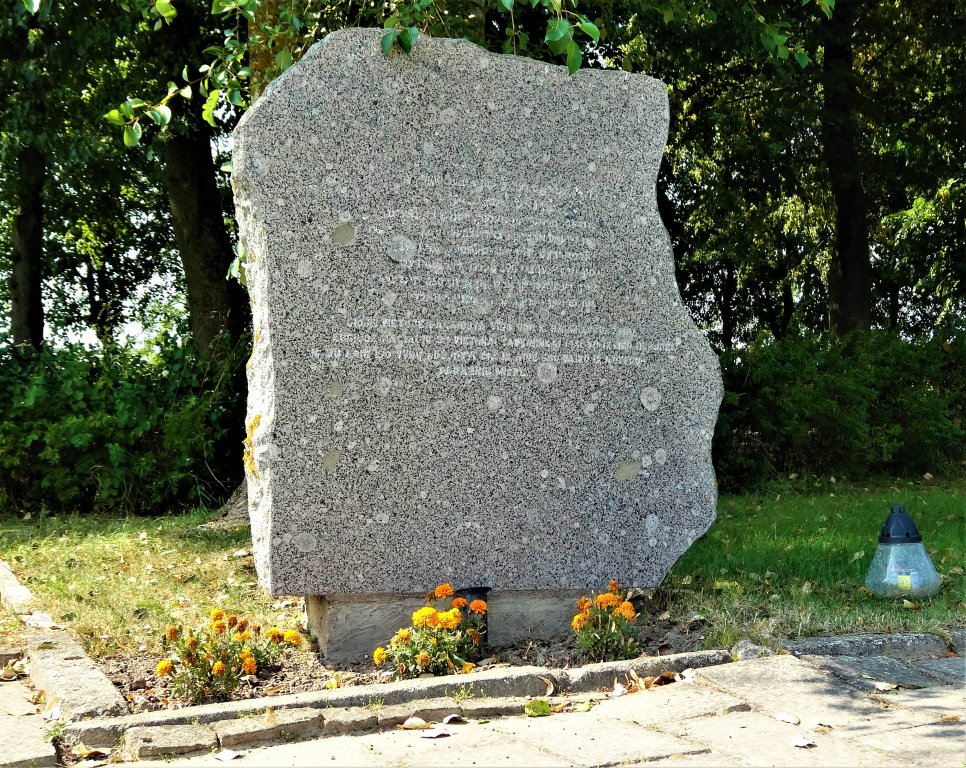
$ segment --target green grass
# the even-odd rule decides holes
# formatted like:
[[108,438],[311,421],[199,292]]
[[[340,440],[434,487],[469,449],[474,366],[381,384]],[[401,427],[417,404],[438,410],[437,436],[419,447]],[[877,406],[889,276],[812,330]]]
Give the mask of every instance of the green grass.
[[[677,563],[662,586],[654,610],[669,610],[673,617],[698,612],[711,622],[705,629],[705,647],[727,647],[744,637],[775,647],[784,638],[857,632],[932,631],[942,633],[953,627],[966,625],[966,582],[962,573],[966,551],[966,488],[961,483],[940,488],[908,483],[882,488],[848,487],[826,483],[823,492],[788,493],[720,498],[717,523]],[[864,590],[863,581],[877,545],[878,534],[892,504],[905,503],[944,582],[941,591],[931,599],[911,601],[914,605],[873,596]]]
[[[784,638],[863,631],[943,631],[966,624],[966,582],[962,573],[966,522],[966,483],[935,487],[920,483],[866,488],[827,483],[806,493],[790,488],[769,495],[721,497],[717,523],[677,563],[653,602],[653,611],[683,618],[699,612],[710,621],[701,630],[705,647],[727,647],[744,636],[773,647]],[[298,603],[273,599],[258,586],[251,557],[232,557],[239,550],[251,550],[246,531],[199,532],[207,513],[200,511],[163,518],[48,517],[26,521],[13,518],[0,521],[0,555],[55,619],[75,633],[92,654],[158,652],[160,634],[170,621],[201,627],[214,606],[285,628],[298,626]],[[943,578],[943,591],[911,608],[866,594],[862,585],[880,529],[892,503],[906,503]],[[11,617],[0,615],[0,643],[22,631]]]

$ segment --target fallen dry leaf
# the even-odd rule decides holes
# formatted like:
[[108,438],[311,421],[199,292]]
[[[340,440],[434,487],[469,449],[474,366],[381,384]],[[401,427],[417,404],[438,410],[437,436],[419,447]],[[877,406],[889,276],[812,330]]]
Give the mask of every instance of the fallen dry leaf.
[[458,724],[464,724],[468,721],[459,714],[454,713],[446,716],[442,719],[442,723],[447,725],[455,723]]
[[412,716],[402,723],[396,726],[399,730],[426,730],[431,728],[432,724],[417,716]]
[[817,744],[813,742],[806,736],[798,736],[791,739],[790,742],[791,746],[798,748],[810,749],[817,746]]
[[548,678],[541,677],[539,678],[546,686],[546,691],[545,696],[549,697],[553,695],[555,688],[554,682]]
[[72,747],[70,751],[72,756],[79,759],[88,759],[92,760],[107,757],[109,753],[97,748],[89,748],[81,741]]
[[872,684],[876,690],[881,691],[892,691],[898,689],[899,686],[897,684],[888,682],[880,681],[873,681]]
[[775,719],[789,723],[795,725],[799,725],[801,721],[798,717],[791,714],[786,713],[782,712],[778,712],[773,715]]
[[242,757],[242,753],[226,748],[220,751],[214,755],[214,758],[221,761],[230,761]]
[[922,607],[918,604],[903,598],[902,603],[902,607],[911,610],[918,610]]
[[576,712],[587,712],[591,710],[593,706],[593,701],[587,700],[581,704],[577,705],[574,710]]
[[939,722],[942,723],[958,722],[962,719],[957,715],[945,715],[940,717]]
[[548,701],[540,699],[536,699],[526,702],[524,712],[527,717],[541,717],[551,715],[551,707]]
[[432,728],[434,729],[427,730],[419,736],[422,738],[433,739],[437,738],[450,737],[452,734],[448,731],[438,728]]

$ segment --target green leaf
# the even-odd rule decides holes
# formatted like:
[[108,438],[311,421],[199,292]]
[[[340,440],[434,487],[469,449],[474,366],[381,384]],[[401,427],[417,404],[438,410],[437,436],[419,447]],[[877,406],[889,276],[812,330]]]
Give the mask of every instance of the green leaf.
[[186,99],[192,99],[192,89],[190,85],[189,85],[179,90],[179,94]]
[[229,103],[235,106],[244,107],[245,103],[240,91],[236,89],[231,89],[227,91],[226,97]]
[[549,716],[551,713],[551,707],[548,701],[541,699],[532,699],[525,704],[524,711],[527,717],[536,717]]
[[154,109],[159,114],[158,124],[163,127],[170,123],[172,117],[172,113],[170,108],[164,105],[160,105]]
[[133,147],[139,144],[142,134],[142,130],[139,123],[135,123],[124,127],[123,137],[124,143],[127,147]]
[[274,60],[279,69],[283,72],[293,64],[293,57],[291,51],[287,49],[283,49],[275,55]]
[[785,45],[780,45],[777,49],[777,54],[780,60],[787,60],[789,54],[789,50]]
[[547,25],[547,29],[544,41],[548,43],[558,41],[564,38],[570,32],[571,27],[568,21],[558,18],[554,18],[549,21]]
[[801,68],[805,68],[811,62],[809,55],[805,51],[801,50],[797,50],[794,54],[795,58],[797,62]]
[[127,121],[122,113],[118,109],[114,109],[103,115],[103,118],[115,125],[125,125]]
[[410,52],[419,35],[418,27],[412,26],[402,30],[399,36],[399,41],[401,46],[406,53]]
[[567,64],[568,72],[571,76],[580,68],[582,61],[582,55],[579,46],[571,40],[567,50]]
[[154,8],[159,15],[163,17],[166,22],[170,23],[177,15],[177,11],[169,0],[156,0],[154,4]]
[[213,127],[215,126],[215,122],[213,112],[221,92],[220,89],[213,89],[210,92],[203,107],[203,118]]
[[40,8],[41,4],[41,0],[23,0],[24,6],[28,13],[33,15],[37,14]]
[[400,34],[400,30],[396,29],[390,29],[384,33],[381,39],[381,49],[384,55],[388,55],[390,52],[394,43]]
[[500,0],[500,4],[508,11],[512,11],[514,0]]
[[579,28],[589,37],[595,42],[599,42],[600,32],[597,26],[588,20],[582,20],[579,24]]
[[383,27],[388,30],[396,27],[399,22],[399,18],[398,14],[393,14],[384,21]]

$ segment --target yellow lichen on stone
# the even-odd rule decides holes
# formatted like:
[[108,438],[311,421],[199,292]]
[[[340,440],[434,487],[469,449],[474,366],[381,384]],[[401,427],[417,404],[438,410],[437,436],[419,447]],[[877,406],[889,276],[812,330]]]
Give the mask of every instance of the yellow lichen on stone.
[[246,469],[254,479],[259,480],[254,454],[254,434],[260,423],[261,419],[261,413],[253,415],[246,428],[246,437],[243,442],[245,447],[243,458],[243,462]]

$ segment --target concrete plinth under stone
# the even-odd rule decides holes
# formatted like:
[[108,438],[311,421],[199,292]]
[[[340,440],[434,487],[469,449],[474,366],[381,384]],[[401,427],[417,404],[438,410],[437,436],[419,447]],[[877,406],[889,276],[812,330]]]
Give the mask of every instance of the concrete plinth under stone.
[[[308,596],[304,599],[307,631],[318,639],[320,650],[328,660],[338,661],[368,658],[376,646],[385,644],[399,628],[411,626],[412,613],[427,604],[424,595],[360,594],[356,595]],[[575,603],[582,593],[574,590],[535,590],[531,591],[504,591],[487,593],[487,643],[491,646],[509,645],[533,639],[546,640],[567,635],[575,609]]]

